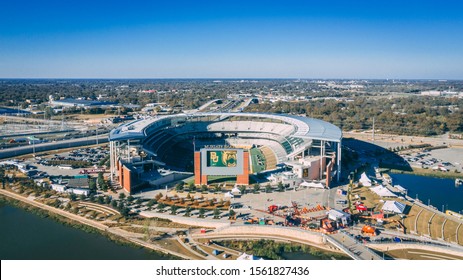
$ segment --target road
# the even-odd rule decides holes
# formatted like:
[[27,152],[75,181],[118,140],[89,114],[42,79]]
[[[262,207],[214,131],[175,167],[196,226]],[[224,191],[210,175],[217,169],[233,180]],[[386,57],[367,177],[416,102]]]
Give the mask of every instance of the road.
[[364,244],[359,242],[353,238],[342,231],[338,231],[337,233],[326,236],[328,241],[356,260],[380,260],[383,258],[377,254],[370,249]]
[[0,150],[0,159],[15,157],[33,153],[33,152],[37,153],[47,151],[60,149],[78,147],[83,146],[94,145],[98,143],[104,143],[108,142],[108,134],[103,134],[98,136],[98,138],[94,136],[92,137],[79,138],[39,144],[25,146],[7,149]]

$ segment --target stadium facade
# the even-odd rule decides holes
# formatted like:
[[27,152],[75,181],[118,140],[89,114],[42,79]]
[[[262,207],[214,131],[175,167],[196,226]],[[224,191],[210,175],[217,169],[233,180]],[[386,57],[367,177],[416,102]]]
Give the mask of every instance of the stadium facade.
[[[110,144],[111,180],[117,180],[124,189],[130,193],[151,185],[160,185],[196,175],[195,184],[201,184],[208,181],[205,175],[213,176],[209,181],[220,175],[237,175],[237,184],[249,184],[249,175],[278,169],[283,165],[291,167],[296,175],[303,180],[323,180],[328,186],[333,178],[339,180],[341,172],[341,149],[342,133],[339,128],[325,121],[301,116],[259,113],[195,113],[193,114],[180,114],[145,118],[124,124],[111,131],[109,137]],[[214,158],[219,158],[224,150],[227,157],[221,170],[218,166],[209,167],[205,165],[210,156],[200,153],[212,150]],[[213,171],[207,174],[201,173],[201,169]],[[235,169],[244,171],[240,173],[229,172]],[[234,155],[231,150],[237,151]]]

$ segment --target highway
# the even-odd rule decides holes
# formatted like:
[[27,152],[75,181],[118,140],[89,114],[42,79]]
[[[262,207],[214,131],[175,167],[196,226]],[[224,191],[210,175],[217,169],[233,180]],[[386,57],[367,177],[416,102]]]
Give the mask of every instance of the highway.
[[89,137],[72,139],[53,142],[31,145],[19,147],[0,150],[0,159],[22,156],[23,155],[29,154],[35,153],[43,152],[52,150],[70,148],[83,146],[94,145],[98,143],[108,143],[108,134],[98,135],[98,139],[95,136]]

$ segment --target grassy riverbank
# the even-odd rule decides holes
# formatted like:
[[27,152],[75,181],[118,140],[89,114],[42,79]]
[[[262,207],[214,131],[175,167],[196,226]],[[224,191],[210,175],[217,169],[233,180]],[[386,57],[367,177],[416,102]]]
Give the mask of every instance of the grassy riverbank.
[[412,167],[413,171],[406,171],[395,169],[390,169],[391,174],[392,173],[401,174],[407,174],[425,176],[437,178],[454,179],[459,178],[463,178],[463,174],[461,173],[449,172],[443,172],[430,169],[417,168],[413,168]]
[[49,218],[61,224],[75,228],[83,231],[89,233],[95,234],[99,234],[105,237],[111,241],[119,245],[127,246],[139,249],[143,249],[154,252],[159,255],[167,259],[180,259],[172,255],[157,251],[141,246],[129,241],[124,238],[111,233],[106,232],[84,224],[78,222],[74,220],[68,219],[62,216],[43,209],[38,208],[34,206],[18,200],[0,194],[0,203],[4,203],[11,206],[23,209],[28,212],[32,213],[39,216],[43,218]]
[[218,242],[216,241],[219,245],[258,256],[267,259],[276,260],[280,260],[285,259],[281,256],[285,253],[300,252],[310,254],[314,256],[324,260],[328,260],[333,258],[338,259],[344,259],[348,260],[350,258],[342,254],[326,251],[313,247],[305,245],[294,243],[285,243],[277,242],[273,240],[266,240],[262,239],[257,241],[243,241],[233,240],[235,241],[226,240]]

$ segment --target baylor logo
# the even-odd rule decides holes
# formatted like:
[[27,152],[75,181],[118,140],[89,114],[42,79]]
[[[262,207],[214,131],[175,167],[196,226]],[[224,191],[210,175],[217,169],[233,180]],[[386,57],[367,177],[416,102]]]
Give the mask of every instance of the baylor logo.
[[234,151],[224,151],[223,153],[222,160],[223,164],[228,167],[235,167],[237,163],[237,159],[236,152]]

